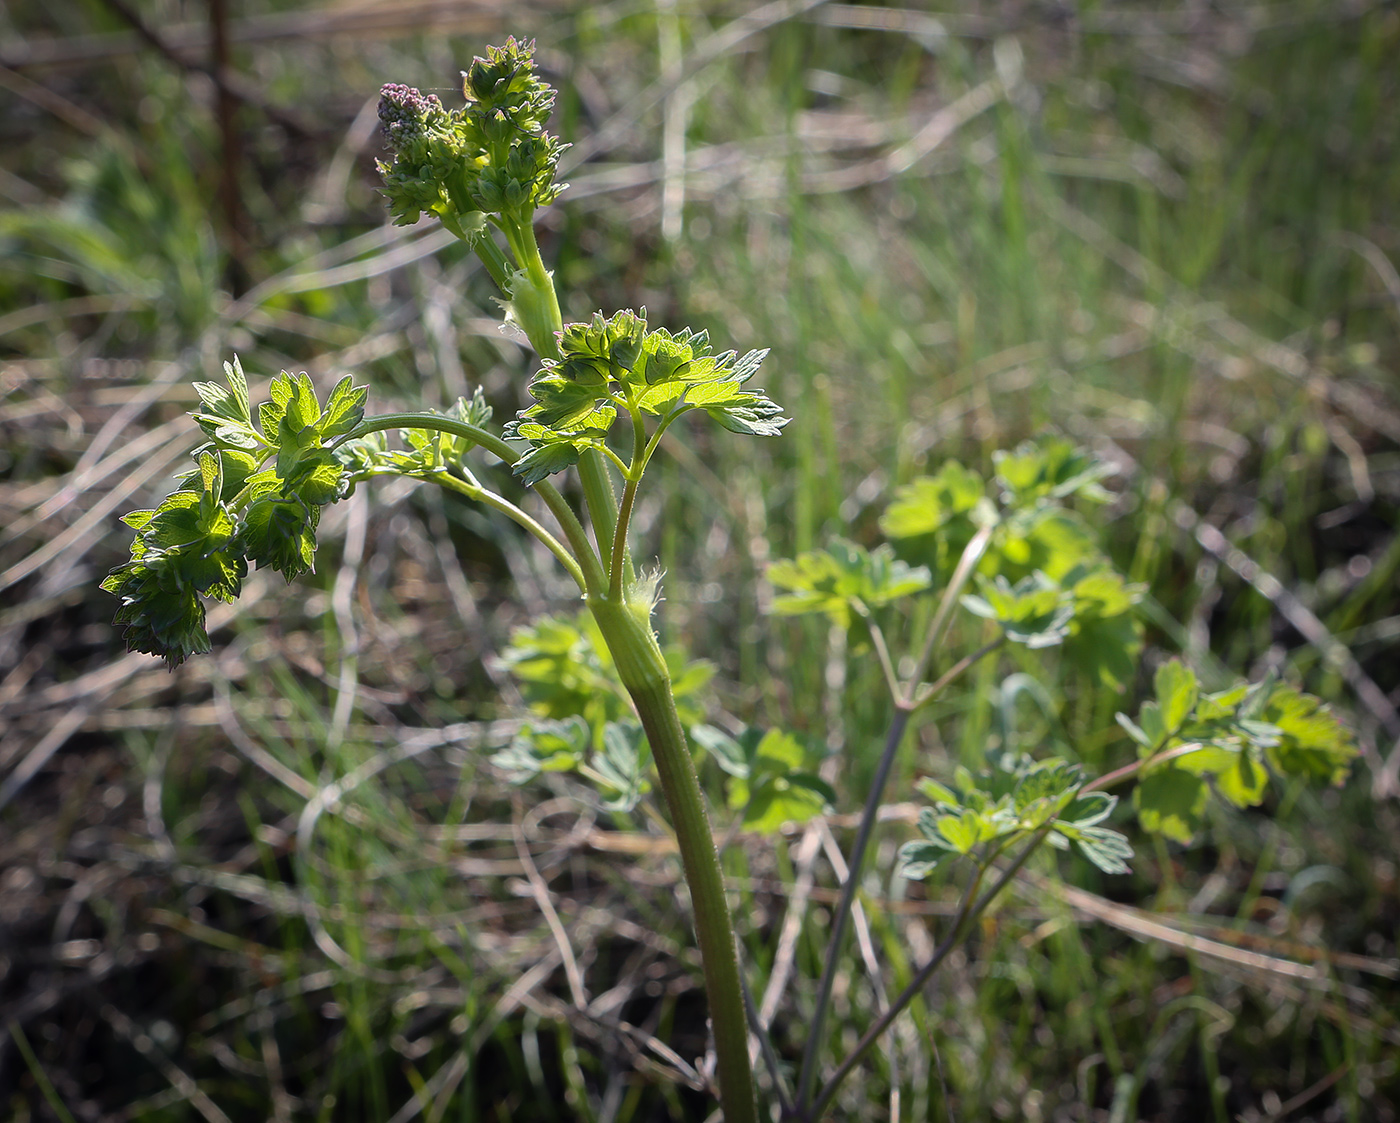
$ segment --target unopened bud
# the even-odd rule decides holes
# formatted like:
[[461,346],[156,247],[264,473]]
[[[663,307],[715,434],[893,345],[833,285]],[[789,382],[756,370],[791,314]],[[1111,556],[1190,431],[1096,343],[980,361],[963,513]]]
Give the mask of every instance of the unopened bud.
[[442,104],[436,95],[424,95],[418,89],[393,83],[382,86],[378,112],[384,134],[390,145],[395,151],[399,151],[410,141],[423,134],[429,114],[443,111]]

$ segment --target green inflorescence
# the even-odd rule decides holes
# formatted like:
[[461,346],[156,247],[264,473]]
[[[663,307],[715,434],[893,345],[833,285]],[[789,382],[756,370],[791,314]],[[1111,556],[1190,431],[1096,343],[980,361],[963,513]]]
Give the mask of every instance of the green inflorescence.
[[487,58],[476,58],[462,75],[466,106],[448,110],[437,97],[401,84],[383,86],[378,112],[393,158],[378,163],[396,223],[414,224],[424,212],[436,215],[455,235],[471,242],[484,230],[488,215],[511,224],[528,224],[535,209],[553,202],[567,185],[554,182],[560,155],[568,146],[543,130],[555,101],[555,91],[535,74],[534,44],[508,39],[503,46],[489,48]]

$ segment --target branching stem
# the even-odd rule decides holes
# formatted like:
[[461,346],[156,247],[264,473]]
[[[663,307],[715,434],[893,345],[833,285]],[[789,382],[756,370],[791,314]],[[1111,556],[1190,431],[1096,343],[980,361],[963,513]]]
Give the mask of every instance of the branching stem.
[[[372,433],[402,428],[440,431],[468,439],[513,466],[519,456],[507,442],[481,428],[453,418],[431,413],[396,413],[366,418],[352,430],[331,443],[332,448]],[[535,489],[560,525],[582,575],[585,589],[590,592],[605,588],[607,583],[601,563],[575,513],[554,485],[546,480],[536,484]]]
[[921,689],[912,705],[912,710],[916,713],[939,696],[944,689],[984,657],[1001,648],[1007,641],[1006,633],[1002,633],[978,649],[962,658],[934,682]]
[[840,901],[835,913],[822,976],[811,1020],[797,1087],[798,1109],[804,1112],[815,1087],[822,1036],[851,913],[863,868],[864,858],[877,821],[878,810],[899,747],[913,713],[973,663],[1000,645],[990,645],[959,663],[915,701],[919,687],[930,666],[937,643],[951,617],[952,608],[990,541],[992,527],[983,527],[967,545],[952,576],[930,627],[920,659],[908,681],[901,686],[894,678],[892,663],[886,671],[894,698],[895,710],[848,861],[848,871]]
[[530,532],[553,553],[577,584],[581,592],[587,593],[587,584],[581,567],[564,544],[560,543],[546,528],[526,512],[502,496],[479,485],[474,485],[446,471],[425,478],[504,514]]
[[1051,831],[1050,823],[1035,833],[990,889],[969,909],[968,905],[981,883],[987,866],[979,866],[964,896],[951,933],[901,993],[868,1030],[823,1088],[804,1118],[816,1121],[835,1095],[841,1084],[872,1046],[888,1029],[899,1015],[922,990],[950,953],[965,939],[973,924],[1011,881]]
[[634,445],[632,461],[624,475],[624,492],[617,516],[612,547],[609,592],[610,598],[620,602],[624,594],[624,571],[626,567],[627,534],[640,480],[645,469],[645,454],[647,443],[644,422],[639,409],[629,409],[633,427]]

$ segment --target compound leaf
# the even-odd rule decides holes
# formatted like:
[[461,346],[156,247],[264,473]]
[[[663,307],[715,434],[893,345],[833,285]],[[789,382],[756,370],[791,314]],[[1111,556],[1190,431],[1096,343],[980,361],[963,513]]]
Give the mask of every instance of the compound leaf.
[[935,533],[953,518],[970,513],[985,500],[985,484],[979,474],[964,467],[956,460],[947,460],[935,476],[920,477],[897,489],[893,500],[880,519],[880,529],[887,537],[899,539]]
[[782,615],[797,615],[823,611],[836,625],[849,626],[853,609],[879,607],[928,587],[931,579],[926,567],[912,567],[896,558],[888,543],[871,552],[854,543],[838,538],[827,549],[802,554],[797,559],[775,561],[767,571],[769,582],[786,593],[774,598],[773,610]]
[[647,778],[652,758],[650,746],[639,723],[629,721],[607,723],[603,735],[603,751],[593,757],[592,770],[598,779],[616,794],[604,801],[604,808],[619,812],[630,812],[650,788]]
[[586,757],[591,736],[588,724],[580,717],[575,715],[563,720],[536,719],[522,725],[508,747],[490,757],[492,764],[506,774],[510,783],[523,784],[543,772],[574,771]]
[[1133,848],[1124,835],[1107,828],[1091,826],[1075,828],[1071,831],[1061,833],[1070,839],[1081,854],[1104,873],[1112,875],[1125,874],[1131,872],[1126,860],[1133,857]]

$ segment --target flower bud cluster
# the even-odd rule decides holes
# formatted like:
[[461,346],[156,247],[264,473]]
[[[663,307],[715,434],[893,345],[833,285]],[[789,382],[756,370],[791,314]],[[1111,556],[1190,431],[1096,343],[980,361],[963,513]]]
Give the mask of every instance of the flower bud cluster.
[[554,201],[567,185],[554,183],[558,160],[566,146],[543,130],[553,106],[556,92],[534,73],[534,43],[520,43],[511,37],[503,46],[488,48],[488,58],[476,58],[462,75],[466,106],[448,111],[437,97],[400,84],[385,85],[381,92],[379,115],[393,160],[378,163],[397,224],[413,224],[425,212],[436,214],[458,237],[474,240],[488,214],[515,225],[529,224],[533,210]]

